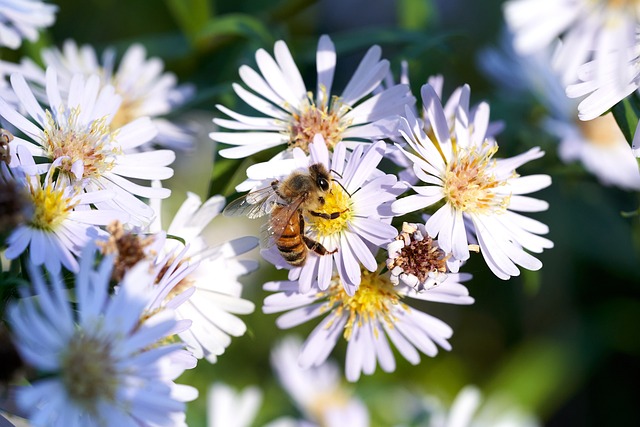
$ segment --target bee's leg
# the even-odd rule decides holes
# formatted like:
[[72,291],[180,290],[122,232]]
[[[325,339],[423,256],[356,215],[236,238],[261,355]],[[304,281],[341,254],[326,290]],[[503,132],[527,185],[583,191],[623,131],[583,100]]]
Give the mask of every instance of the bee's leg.
[[334,219],[338,218],[342,214],[348,211],[348,209],[338,212],[328,213],[312,211],[308,211],[310,215],[318,217],[325,219]]
[[305,224],[303,215],[300,212],[300,229],[302,234],[302,238],[304,242],[308,249],[318,254],[318,255],[322,255],[331,254],[337,252],[337,249],[332,251],[328,251],[322,244],[310,238],[304,234],[304,228]]
[[312,239],[305,235],[303,235],[302,238],[308,249],[314,252],[319,255],[323,255],[332,254],[338,251],[336,249],[332,251],[329,251],[320,243]]

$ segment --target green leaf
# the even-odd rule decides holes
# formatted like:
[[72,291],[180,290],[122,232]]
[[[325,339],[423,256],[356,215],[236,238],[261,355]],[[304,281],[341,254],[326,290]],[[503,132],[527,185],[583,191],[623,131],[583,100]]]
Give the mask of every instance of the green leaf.
[[632,144],[634,136],[640,115],[640,100],[634,93],[616,104],[611,110],[617,123],[624,135],[628,143]]
[[217,39],[231,36],[242,37],[248,39],[257,41],[262,45],[273,44],[273,39],[269,31],[263,22],[252,16],[244,14],[228,14],[208,21],[198,33],[196,37],[196,42],[199,46],[211,44],[215,44]]
[[427,28],[431,22],[436,20],[434,6],[431,1],[419,0],[399,0],[397,3],[398,14],[400,25],[403,29],[418,30]]
[[211,8],[209,0],[165,0],[168,8],[171,12],[186,36],[193,40],[201,29],[205,26],[207,22],[211,20],[213,12]]
[[208,198],[219,194],[225,196],[229,196],[232,191],[233,186],[236,181],[234,178],[238,173],[243,173],[247,166],[244,163],[248,161],[248,159],[230,159],[224,158],[219,155],[218,150],[216,150],[209,185]]

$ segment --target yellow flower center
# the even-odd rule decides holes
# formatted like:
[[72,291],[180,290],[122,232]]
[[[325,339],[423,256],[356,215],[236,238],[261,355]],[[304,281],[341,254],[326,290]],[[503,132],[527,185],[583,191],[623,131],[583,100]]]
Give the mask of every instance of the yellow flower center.
[[325,103],[316,105],[312,99],[312,94],[308,93],[308,98],[299,109],[299,113],[294,113],[292,122],[289,125],[289,148],[299,147],[307,153],[309,145],[313,140],[316,134],[321,134],[323,137],[327,146],[331,149],[342,139],[342,135],[349,124],[342,120],[342,116],[347,111],[348,107],[341,104],[339,98],[334,97],[330,107]]
[[[636,8],[640,5],[640,1],[636,0],[603,0],[604,3],[609,7],[614,8],[618,8],[622,9],[627,8]],[[632,9],[633,12],[636,9]]]
[[71,399],[88,412],[95,415],[99,402],[103,400],[114,401],[116,397],[118,378],[115,362],[112,358],[110,345],[94,337],[86,336],[82,331],[78,331],[68,344],[66,350],[61,357],[60,365],[62,381]]
[[48,157],[53,160],[65,156],[69,158],[63,161],[60,167],[63,172],[70,174],[72,166],[77,161],[82,161],[84,169],[82,178],[97,178],[114,167],[114,156],[121,151],[111,146],[115,133],[111,131],[104,118],[93,122],[89,125],[81,125],[78,121],[80,111],[74,108],[69,115],[66,123],[58,124],[47,109],[47,123],[45,127],[45,140],[43,145]]
[[578,120],[577,123],[583,134],[587,142],[595,146],[605,148],[609,147],[610,148],[614,147],[620,140],[624,140],[624,136],[617,124],[612,114],[609,113],[588,121],[582,121]]
[[506,183],[499,180],[490,172],[496,163],[492,156],[497,152],[498,147],[485,144],[480,147],[474,147],[469,150],[456,150],[453,158],[447,165],[447,169],[445,173],[443,187],[446,201],[457,210],[470,213],[479,213],[488,212],[498,213],[506,211],[511,197],[496,194],[495,190]]
[[120,106],[116,112],[111,122],[111,128],[118,129],[140,117],[141,115],[139,111],[142,103],[140,99],[133,99],[124,95],[126,94],[119,93],[122,97],[122,102]]
[[46,185],[42,188],[33,186],[30,188],[33,205],[33,214],[29,222],[30,225],[35,228],[49,231],[53,230],[66,219],[70,211],[74,208],[76,203],[72,203],[71,198],[65,196],[63,191],[57,190],[51,185]]
[[305,217],[305,223],[311,232],[321,238],[335,235],[347,230],[350,222],[354,215],[352,207],[353,203],[350,197],[339,184],[334,181],[330,191],[324,195],[325,203],[322,208],[315,212],[324,213],[330,215],[339,212],[340,214],[339,218],[328,219],[308,214]]
[[[401,297],[396,291],[387,274],[383,276],[376,272],[363,271],[360,285],[353,296],[348,295],[339,279],[335,278],[326,293],[328,297],[328,307],[335,308],[335,316],[339,317],[345,314],[349,317],[345,326],[344,336],[346,340],[350,339],[354,325],[361,326],[365,323],[377,320],[386,322],[388,326],[393,327],[395,320],[393,313],[398,305],[406,310],[410,308],[400,301]],[[378,335],[378,330],[374,328],[374,334]]]

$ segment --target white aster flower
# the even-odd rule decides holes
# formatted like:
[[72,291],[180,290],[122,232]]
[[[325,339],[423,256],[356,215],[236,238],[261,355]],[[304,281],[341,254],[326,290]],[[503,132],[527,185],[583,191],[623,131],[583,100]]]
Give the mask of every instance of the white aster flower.
[[239,114],[221,105],[216,107],[232,119],[214,119],[214,123],[220,127],[239,132],[211,132],[210,137],[215,141],[236,146],[219,151],[222,156],[230,158],[242,158],[272,147],[287,144],[288,150],[300,146],[306,153],[316,134],[322,135],[326,144],[332,149],[340,140],[349,143],[351,149],[356,142],[385,138],[394,133],[396,126],[396,115],[402,113],[404,106],[415,102],[407,85],[397,85],[370,96],[389,72],[389,61],[381,59],[381,48],[374,45],[365,55],[340,96],[331,95],[336,62],[335,48],[330,38],[324,34],[319,40],[316,57],[318,78],[315,96],[308,90],[285,42],[279,41],[275,43],[273,58],[263,48],[257,51],[256,60],[260,73],[245,65],[240,68],[240,76],[251,92],[238,84],[233,84],[233,89],[242,100],[267,117],[252,117]]
[[597,63],[597,76],[603,76],[609,68],[608,62],[612,60],[618,77],[618,86],[623,87],[631,72],[627,65],[627,49],[637,44],[636,33],[640,19],[640,5],[634,1],[588,0],[558,0],[551,2],[543,0],[512,0],[505,3],[504,9],[505,19],[515,36],[515,48],[519,53],[526,54],[535,52],[551,44],[561,37],[562,44],[554,59],[554,69],[562,72],[564,85],[574,82],[577,78],[577,68],[592,59]]
[[108,200],[114,196],[112,192],[102,190],[84,194],[79,187],[53,181],[53,177],[64,158],[56,159],[45,176],[43,184],[40,179],[40,171],[33,158],[25,147],[18,145],[14,163],[10,173],[3,162],[0,166],[6,179],[11,174],[15,184],[24,190],[23,198],[22,220],[13,230],[6,240],[7,247],[5,255],[9,260],[19,257],[28,247],[30,260],[35,266],[45,265],[50,272],[57,273],[62,266],[75,272],[79,269],[77,258],[86,243],[106,233],[97,226],[105,225],[116,219],[126,220],[127,216],[120,211],[91,209],[90,205]]
[[432,132],[427,135],[413,113],[407,109],[406,117],[402,118],[400,131],[413,152],[402,150],[415,164],[414,169],[417,175],[428,186],[413,186],[416,193],[393,203],[392,209],[395,214],[402,214],[423,209],[442,200],[446,203],[430,217],[425,225],[427,233],[438,240],[440,247],[455,258],[462,261],[469,259],[469,246],[465,216],[471,220],[483,257],[492,271],[502,280],[519,274],[518,265],[534,271],[542,267],[541,262],[524,250],[538,253],[553,246],[553,242],[537,235],[548,233],[548,226],[513,211],[532,212],[546,210],[548,206],[546,202],[522,195],[547,187],[551,182],[550,177],[546,175],[519,176],[514,169],[529,161],[541,157],[544,153],[537,148],[510,159],[493,159],[498,147],[494,141],[486,138],[489,115],[489,106],[481,102],[473,121],[469,120],[468,106],[469,96],[469,87],[465,85],[457,109],[455,126],[451,133],[438,97],[429,85],[424,85],[421,92]]
[[227,385],[222,383],[215,383],[209,389],[207,397],[207,427],[251,427],[259,409],[262,399],[262,392],[255,386],[247,387],[240,392],[237,392]]
[[356,397],[352,396],[352,391],[346,389],[341,383],[341,375],[338,367],[332,362],[304,369],[298,364],[298,359],[301,349],[301,343],[297,338],[287,337],[275,346],[271,355],[271,362],[279,381],[306,419],[314,426],[335,427],[347,426],[354,427],[364,427],[369,426],[369,417],[367,409],[363,402]]
[[557,72],[553,70],[550,64],[552,53],[550,48],[531,55],[519,55],[512,48],[510,35],[506,33],[500,49],[486,49],[479,57],[480,64],[487,74],[499,85],[506,85],[513,95],[520,96],[524,93],[532,93],[547,110],[547,115],[541,123],[545,130],[559,139],[560,143],[558,151],[561,159],[566,163],[580,161],[589,172],[593,174],[604,184],[617,186],[624,189],[640,189],[640,172],[632,151],[611,114],[584,121],[579,120],[576,112],[578,102],[567,97]]
[[605,54],[601,60],[602,65],[594,61],[590,61],[578,68],[578,82],[567,87],[566,92],[568,97],[581,99],[578,105],[579,116],[580,120],[591,120],[601,115],[628,96],[637,91],[640,86],[640,45],[625,50],[625,57],[624,74],[620,69],[621,65],[616,62],[618,55],[613,53]]
[[480,390],[474,386],[465,386],[457,395],[449,407],[434,396],[430,395],[420,396],[417,400],[413,392],[407,398],[416,403],[422,419],[426,412],[429,421],[423,427],[537,427],[541,425],[534,416],[521,408],[510,399],[493,395],[488,399],[484,399]]
[[35,298],[25,298],[9,307],[8,318],[14,333],[17,347],[23,360],[45,376],[32,382],[32,386],[20,388],[16,397],[19,407],[28,414],[31,425],[52,427],[117,426],[184,426],[184,402],[195,398],[195,388],[174,384],[175,368],[170,365],[170,355],[181,348],[179,344],[165,344],[177,323],[171,310],[164,310],[147,317],[141,322],[145,308],[155,296],[154,278],[150,273],[149,264],[141,263],[126,275],[115,295],[108,295],[112,260],[108,258],[102,261],[97,270],[93,270],[94,254],[90,247],[83,254],[79,272],[75,277],[75,297],[73,306],[67,299],[68,295],[61,276],[54,273],[49,287],[44,281],[42,273],[35,268],[31,270]]
[[[456,113],[464,87],[458,87],[445,99],[443,91],[444,83],[444,77],[441,75],[434,75],[427,78],[427,83],[431,86],[438,97],[442,101],[444,115],[450,129],[454,128],[456,117]],[[391,138],[394,143],[393,150],[387,148],[386,158],[390,158],[395,163],[405,169],[398,174],[400,179],[412,185],[416,184],[419,180],[414,171],[413,162],[398,149],[398,145],[406,149],[406,140],[399,134],[397,138]],[[418,112],[417,108],[410,108],[414,115],[424,127],[425,132],[428,134],[432,132],[430,123],[427,117],[428,113],[424,105],[420,105],[420,111]],[[493,138],[503,130],[503,123],[499,121],[497,122],[489,122],[486,131],[486,138]],[[469,109],[469,120],[473,122],[475,119],[475,115],[478,110],[478,104]]]
[[396,176],[383,173],[376,169],[385,152],[385,142],[379,141],[373,144],[357,146],[354,151],[348,153],[344,143],[337,143],[331,156],[320,134],[310,146],[310,156],[303,156],[299,150],[294,159],[280,163],[263,163],[259,169],[262,179],[267,171],[281,173],[283,169],[292,170],[291,164],[303,169],[320,162],[337,175],[333,182],[330,193],[324,195],[325,205],[318,212],[329,214],[341,212],[339,218],[329,219],[305,214],[305,231],[307,236],[321,244],[330,253],[320,256],[310,249],[304,264],[300,267],[293,267],[284,260],[275,247],[262,251],[263,256],[279,268],[290,268],[289,280],[299,280],[301,292],[306,292],[316,285],[323,291],[330,285],[335,267],[347,291],[351,296],[360,284],[361,266],[370,271],[378,269],[374,255],[378,247],[385,245],[398,233],[390,223],[392,217],[389,206],[399,192]]
[[23,39],[27,39],[32,42],[36,42],[39,36],[38,31],[43,28],[51,26],[55,20],[55,13],[57,10],[57,6],[37,0],[0,0],[0,47],[4,46],[14,49],[19,48]]
[[67,96],[63,98],[59,87],[55,68],[48,68],[46,88],[48,103],[47,110],[41,108],[24,78],[16,73],[11,76],[11,84],[22,105],[33,122],[0,99],[0,115],[26,135],[28,139],[15,138],[11,145],[25,145],[35,155],[47,158],[52,162],[60,158],[65,158],[60,165],[61,178],[70,182],[83,180],[85,191],[92,192],[101,189],[111,190],[116,196],[111,200],[94,203],[98,209],[118,209],[131,215],[129,221],[135,225],[148,223],[154,212],[149,206],[135,196],[164,199],[170,195],[170,190],[162,188],[153,188],[129,181],[132,179],[155,180],[170,178],[174,171],[167,166],[176,158],[171,150],[160,150],[137,153],[133,150],[155,137],[156,129],[148,118],[139,118],[115,131],[111,129],[110,124],[121,100],[110,85],[101,88],[98,76],[91,76],[86,80],[78,73],[72,78]]
[[[133,44],[126,50],[116,67],[116,53],[114,48],[107,48],[100,58],[93,47],[89,45],[78,46],[73,40],[66,40],[61,50],[55,47],[43,49],[41,55],[45,67],[55,67],[58,75],[58,85],[63,91],[68,89],[72,80],[77,73],[87,78],[93,75],[99,76],[101,86],[111,85],[122,99],[110,123],[111,129],[117,129],[142,117],[149,117],[159,132],[152,141],[169,148],[183,150],[194,147],[195,130],[187,126],[174,124],[163,117],[169,114],[193,96],[194,91],[192,85],[178,85],[175,74],[163,71],[164,65],[161,59],[156,57],[147,58],[145,48],[140,44]],[[15,71],[21,74],[29,81],[43,87],[46,83],[45,71],[31,59],[26,58],[19,64],[4,62],[0,64],[0,70],[4,75]]]
[[[246,324],[236,316],[253,313],[255,306],[251,301],[241,298],[243,286],[239,281],[239,276],[247,274],[257,268],[257,262],[250,260],[244,260],[237,258],[257,246],[258,240],[254,237],[241,237],[212,247],[207,243],[203,235],[204,228],[222,211],[225,201],[223,196],[214,196],[203,203],[198,195],[190,192],[173,219],[166,233],[184,240],[184,245],[178,240],[171,238],[167,239],[156,263],[167,268],[162,277],[171,293],[170,297],[181,292],[191,289],[192,294],[177,306],[173,306],[178,318],[191,321],[191,327],[178,335],[197,358],[205,358],[213,364],[231,343],[231,337],[241,337],[246,331]],[[160,227],[160,206],[155,206],[158,214],[152,228],[157,231]]]
[[373,272],[363,271],[361,283],[353,295],[347,294],[339,278],[335,275],[328,289],[322,291],[315,289],[306,292],[300,291],[297,282],[287,281],[267,282],[263,289],[276,293],[265,298],[263,309],[265,313],[287,312],[276,319],[277,326],[284,329],[293,327],[320,316],[325,316],[306,340],[301,350],[298,361],[302,368],[309,368],[323,364],[342,334],[347,341],[347,349],[345,373],[348,381],[357,381],[361,373],[372,374],[378,363],[385,372],[395,371],[395,360],[387,336],[401,355],[414,365],[419,363],[420,358],[418,350],[429,356],[435,356],[438,351],[436,344],[448,351],[451,347],[447,340],[454,333],[448,325],[435,317],[413,308],[403,302],[403,298],[458,304],[472,304],[473,300],[464,286],[458,282],[468,280],[471,276],[464,274],[451,275],[443,284],[420,293],[402,284],[394,287],[388,276]]
[[402,227],[402,231],[392,242],[387,245],[388,257],[386,264],[390,272],[390,280],[395,286],[401,282],[405,285],[413,288],[417,291],[427,290],[442,283],[447,279],[450,272],[458,272],[461,261],[453,259],[450,254],[446,254],[439,246],[437,240],[432,239],[428,234],[424,225],[404,222]]

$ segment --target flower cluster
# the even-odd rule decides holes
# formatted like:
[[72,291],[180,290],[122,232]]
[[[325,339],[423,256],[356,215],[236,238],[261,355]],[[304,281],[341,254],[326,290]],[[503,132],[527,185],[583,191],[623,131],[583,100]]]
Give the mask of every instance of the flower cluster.
[[[190,191],[170,222],[162,221],[170,197],[175,165],[196,151],[197,126],[170,118],[195,95],[194,86],[183,84],[140,44],[132,44],[119,55],[112,46],[99,55],[94,47],[67,40],[61,48],[49,46],[16,62],[0,60],[0,236],[2,295],[0,331],[24,366],[7,376],[16,395],[16,412],[35,426],[186,426],[185,405],[197,397],[196,388],[180,384],[179,375],[201,363],[217,363],[233,340],[251,329],[240,316],[253,314],[257,302],[244,298],[241,278],[263,266],[272,273],[260,283],[267,294],[260,310],[282,330],[313,322],[305,340],[285,339],[275,346],[270,359],[274,372],[302,418],[275,420],[272,425],[369,426],[368,409],[329,359],[338,346],[345,348],[344,378],[352,383],[377,371],[394,372],[399,362],[414,365],[455,347],[456,313],[473,303],[474,277],[466,270],[468,260],[497,282],[543,268],[540,254],[553,247],[548,226],[535,216],[550,207],[538,192],[552,185],[549,174],[528,173],[546,153],[534,143],[525,150],[500,146],[502,123],[491,121],[488,101],[472,102],[471,86],[462,83],[446,97],[443,76],[432,76],[411,87],[406,63],[398,84],[380,46],[370,46],[341,90],[337,90],[337,51],[331,37],[322,35],[315,51],[315,86],[308,86],[285,41],[276,41],[272,54],[260,47],[255,54],[255,66],[242,65],[232,91],[245,104],[240,108],[218,104],[207,143],[216,146],[212,177],[234,175],[227,183],[214,182],[206,199]],[[498,82],[518,68],[520,79],[508,82],[519,93],[532,90],[547,110],[541,127],[559,139],[561,160],[580,160],[601,182],[632,190],[640,190],[640,177],[633,153],[611,114],[595,118],[640,86],[636,33],[638,11],[635,2],[565,1],[541,8],[537,0],[508,0],[503,11],[513,35],[506,37],[508,54],[494,50],[483,53],[480,64]],[[23,38],[34,40],[38,29],[52,24],[56,7],[33,0],[0,0],[0,44],[16,49]],[[249,426],[261,402],[260,390],[250,387],[239,395],[220,383],[209,390],[210,426]],[[413,406],[433,414],[431,425],[490,425],[495,419],[470,421],[481,397],[475,388],[463,390],[449,412],[424,398]],[[240,218],[218,218],[222,215],[258,219],[261,229],[235,236]],[[209,239],[208,226],[225,220],[234,237]],[[243,256],[260,245],[260,262]],[[563,94],[587,97],[579,105]],[[525,416],[515,424],[537,424]],[[611,64],[626,64],[618,74]],[[549,25],[546,13],[557,18]]]
[[189,94],[175,87],[175,76],[162,73],[159,59],[145,60],[141,46],[130,47],[115,71],[113,52],[106,52],[104,65],[98,65],[93,48],[83,47],[81,55],[74,43],[68,41],[63,54],[55,50],[43,51],[46,72],[26,58],[21,64],[1,63],[3,89],[0,99],[1,140],[0,184],[2,203],[1,219],[2,255],[11,263],[3,278],[9,277],[17,297],[6,305],[6,319],[17,354],[27,368],[22,374],[31,386],[16,388],[16,411],[36,426],[133,425],[185,425],[185,403],[196,398],[197,390],[174,382],[183,371],[195,367],[199,358],[214,363],[235,337],[245,334],[246,326],[238,316],[254,312],[254,304],[243,298],[239,277],[257,269],[257,262],[238,257],[258,245],[256,237],[242,237],[211,244],[202,233],[226,204],[222,196],[213,196],[204,202],[191,192],[166,230],[161,224],[161,201],[172,193],[160,183],[173,175],[174,151],[156,144],[184,149],[192,136],[159,116],[167,113]]
[[[548,49],[553,51],[547,59],[570,98],[582,98],[577,108],[580,120],[588,121],[596,118],[640,88],[640,44],[636,35],[640,24],[640,5],[634,1],[584,0],[562,0],[549,4],[543,0],[509,0],[504,7],[505,21],[514,35],[513,45],[517,53],[524,56],[540,53]],[[633,145],[636,156],[640,156],[639,143],[640,133],[636,132],[637,137]]]

